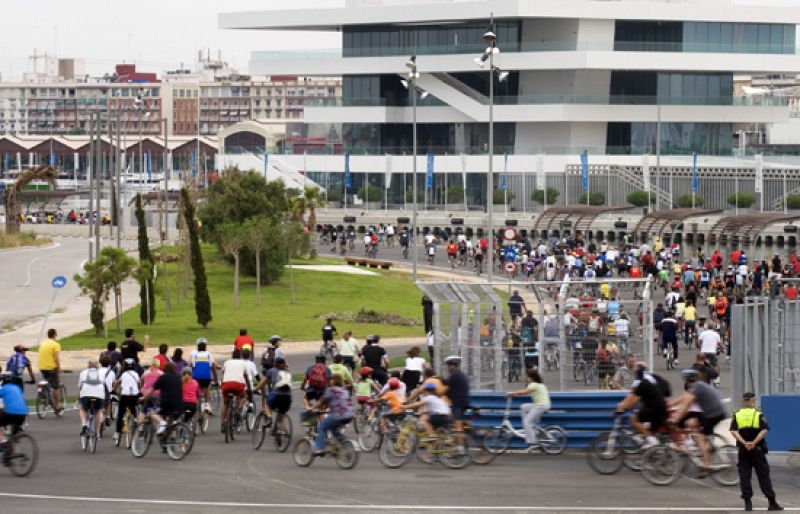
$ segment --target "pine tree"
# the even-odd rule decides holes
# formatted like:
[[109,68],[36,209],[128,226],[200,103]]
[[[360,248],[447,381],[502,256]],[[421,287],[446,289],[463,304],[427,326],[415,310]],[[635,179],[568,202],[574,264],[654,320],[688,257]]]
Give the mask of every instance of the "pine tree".
[[142,206],[141,195],[137,193],[135,208],[135,215],[137,220],[138,230],[138,246],[140,265],[143,270],[140,280],[140,317],[141,323],[145,325],[152,324],[155,320],[155,305],[153,275],[153,257],[150,251],[146,225]]
[[181,191],[182,201],[184,209],[184,219],[189,236],[191,259],[191,263],[194,275],[195,309],[198,323],[205,329],[208,323],[212,320],[210,299],[207,286],[207,278],[204,265],[203,257],[201,252],[197,225],[195,219],[195,210],[194,206],[190,200],[188,190],[184,187]]

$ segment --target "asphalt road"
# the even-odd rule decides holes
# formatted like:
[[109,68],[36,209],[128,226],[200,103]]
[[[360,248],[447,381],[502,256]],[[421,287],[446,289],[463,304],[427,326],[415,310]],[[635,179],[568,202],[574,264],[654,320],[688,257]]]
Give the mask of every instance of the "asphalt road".
[[[3,512],[16,513],[174,512],[178,513],[261,512],[338,513],[367,512],[724,512],[740,509],[739,488],[721,487],[710,481],[684,478],[669,487],[650,486],[636,473],[624,470],[613,476],[598,476],[587,466],[584,454],[569,452],[560,456],[518,454],[502,456],[489,466],[454,470],[413,461],[400,470],[385,469],[375,453],[361,455],[356,469],[345,472],[327,458],[315,461],[309,469],[296,466],[289,453],[279,455],[266,444],[262,450],[254,451],[247,436],[226,445],[213,420],[211,430],[197,439],[194,449],[184,461],[174,462],[154,447],[143,459],[136,459],[125,449],[113,447],[110,437],[100,441],[96,455],[82,453],[79,442],[77,412],[71,411],[62,418],[32,419],[28,432],[40,442],[40,465],[29,478],[17,478],[0,469],[0,502]],[[773,478],[780,502],[794,511],[800,511],[800,476],[794,468],[773,466]],[[767,502],[757,497],[756,508],[764,509]],[[297,398],[292,413],[297,427]]]

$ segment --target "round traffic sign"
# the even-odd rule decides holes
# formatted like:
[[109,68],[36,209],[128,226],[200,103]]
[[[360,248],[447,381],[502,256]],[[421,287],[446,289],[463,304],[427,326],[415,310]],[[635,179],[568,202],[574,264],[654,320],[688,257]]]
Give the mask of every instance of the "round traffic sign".
[[505,272],[509,273],[513,273],[517,270],[517,266],[513,261],[508,261],[504,264],[504,268]]
[[67,281],[66,277],[62,276],[57,276],[52,279],[51,284],[53,288],[58,289],[62,288],[66,285]]
[[516,229],[510,227],[506,227],[508,228],[503,229],[503,238],[508,241],[510,241],[515,240],[517,236],[517,232]]

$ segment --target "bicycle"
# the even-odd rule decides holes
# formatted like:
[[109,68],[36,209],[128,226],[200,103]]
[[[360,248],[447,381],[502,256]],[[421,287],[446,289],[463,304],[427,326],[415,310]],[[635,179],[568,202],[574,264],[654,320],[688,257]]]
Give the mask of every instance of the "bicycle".
[[59,385],[59,389],[61,401],[61,407],[57,407],[54,402],[54,398],[52,388],[49,382],[45,380],[41,380],[37,385],[36,411],[39,419],[44,419],[49,408],[55,413],[57,417],[61,417],[63,413],[63,407],[66,403],[67,395],[66,387],[62,384]]
[[671,370],[675,368],[674,350],[672,346],[668,344],[666,347],[666,369]]
[[255,406],[253,402],[248,398],[247,398],[243,404],[240,414],[241,422],[237,428],[237,433],[241,433],[241,430],[243,426],[248,432],[252,431],[255,425],[256,414],[255,413]]
[[241,431],[242,418],[241,413],[235,406],[238,400],[233,393],[228,393],[226,400],[226,407],[227,413],[226,417],[223,421],[223,427],[222,427],[225,438],[225,443],[233,442],[235,435]]
[[402,255],[404,259],[407,259],[408,257],[409,251],[409,247],[406,243],[406,245],[402,245]]
[[624,465],[630,469],[636,470],[641,469],[637,459],[641,446],[636,441],[631,430],[624,427],[625,412],[616,412],[614,416],[614,422],[610,431],[602,433],[590,442],[589,449],[586,455],[588,464],[596,473],[608,475],[617,473]]
[[408,463],[415,454],[420,461],[429,464],[439,462],[452,469],[460,469],[466,467],[472,462],[472,458],[466,448],[476,446],[469,435],[461,434],[464,443],[461,447],[456,442],[456,437],[449,429],[441,427],[437,430],[434,438],[430,439],[420,427],[416,415],[408,416],[400,426],[386,433],[379,455],[382,464],[390,468],[399,468]]
[[[336,463],[341,469],[353,469],[357,464],[359,459],[359,455],[352,441],[341,435],[338,437],[326,436],[325,455],[329,455],[333,456]],[[294,461],[298,466],[305,467],[309,467],[318,456],[314,454],[314,444],[318,427],[320,412],[314,412],[310,414],[314,418],[308,427],[306,436],[296,442],[293,448],[292,456]]]
[[544,358],[545,368],[547,371],[556,370],[560,369],[560,351],[555,344],[551,343],[547,343],[545,346]]
[[209,402],[214,412],[219,413],[222,402],[222,398],[221,387],[218,382],[212,382],[209,387]]
[[256,418],[252,434],[252,442],[254,450],[259,450],[262,446],[269,429],[276,450],[281,453],[285,452],[291,443],[293,430],[292,421],[288,414],[283,414],[276,411],[271,418],[262,410]]
[[[169,419],[163,433],[159,435],[159,443],[163,452],[168,454],[174,460],[182,460],[191,452],[194,442],[194,430],[184,422],[173,419]],[[131,437],[131,451],[134,457],[141,458],[145,456],[149,450],[156,435],[156,427],[150,416],[147,416],[145,422],[137,425]]]
[[3,465],[8,468],[13,475],[20,477],[24,477],[30,475],[37,466],[39,453],[37,441],[31,436],[16,428],[7,438],[7,442],[2,457]]
[[85,452],[88,451],[93,454],[96,452],[96,448],[98,437],[95,420],[97,415],[96,399],[92,398],[89,402],[86,430],[82,432],[80,437],[82,450]]
[[[738,457],[738,451],[735,446],[726,444],[716,445],[716,437],[712,437],[707,441],[712,463],[711,468],[705,469],[702,453],[690,435],[686,439],[686,445],[682,448],[672,444],[663,444],[647,449],[641,457],[642,475],[650,484],[664,486],[672,484],[682,476],[692,471],[691,466],[696,469],[701,477],[708,473],[714,481],[721,485],[728,486],[736,486],[739,482],[737,463]],[[675,434],[686,433],[678,430],[672,430],[673,440]]]
[[[511,413],[512,398],[507,398],[502,421],[500,425],[491,429],[485,436],[483,443],[490,453],[499,455],[505,453],[510,448],[511,440],[515,438],[525,439],[524,429],[515,429],[510,419]],[[535,428],[538,444],[544,453],[551,455],[556,455],[564,452],[568,443],[568,434],[562,427],[555,425],[542,427],[538,424]]]
[[133,437],[132,437],[138,423],[136,414],[132,414],[130,411],[126,411],[125,417],[123,419],[122,431],[119,438],[114,445],[118,447],[124,437],[126,449],[130,449],[132,444]]

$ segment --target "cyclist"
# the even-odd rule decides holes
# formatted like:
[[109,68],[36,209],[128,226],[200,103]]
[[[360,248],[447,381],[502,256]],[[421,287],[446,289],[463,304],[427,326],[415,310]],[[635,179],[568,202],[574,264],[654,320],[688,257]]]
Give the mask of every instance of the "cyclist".
[[273,367],[267,372],[264,378],[256,385],[256,389],[262,389],[267,385],[270,391],[266,401],[264,409],[269,417],[271,418],[275,410],[284,415],[286,415],[291,407],[292,399],[291,387],[292,383],[292,379],[291,374],[288,370],[286,362],[283,357],[277,357]]
[[389,361],[386,350],[380,346],[380,336],[376,335],[369,335],[366,340],[367,345],[362,348],[361,352],[363,360],[363,365],[372,369],[372,376],[382,387],[388,379],[387,370],[389,366]]
[[35,383],[35,378],[31,363],[25,354],[28,348],[23,345],[16,345],[14,348],[14,354],[7,360],[6,369],[11,375],[20,379],[20,385],[22,382],[24,372],[27,368],[30,378],[29,384]]
[[355,370],[355,361],[356,357],[360,356],[360,352],[359,343],[356,339],[352,337],[352,331],[347,330],[344,334],[343,338],[340,342],[339,347],[340,351],[339,355],[342,356],[344,365],[347,366],[351,373]]
[[[452,414],[454,421],[454,430],[460,433],[463,429],[463,421],[465,418],[465,411],[469,405],[469,381],[466,375],[460,368],[461,358],[455,355],[452,355],[444,360],[449,372],[443,383],[447,386],[446,393],[452,408]],[[459,441],[460,446],[464,441]]]
[[202,391],[203,401],[202,407],[209,415],[213,415],[209,402],[210,397],[209,388],[211,381],[218,382],[217,370],[218,366],[215,362],[212,356],[207,350],[207,340],[204,338],[197,338],[197,349],[192,352],[190,358],[193,373],[193,377],[198,383]]
[[707,362],[715,369],[717,376],[714,380],[718,384],[720,371],[717,356],[722,344],[722,340],[718,332],[714,330],[711,323],[707,321],[705,328],[698,336],[699,352],[705,354]]
[[146,400],[140,398],[139,403],[143,404],[139,412],[139,424],[144,423],[145,418],[149,413],[157,408],[158,399],[160,398],[160,392],[152,390],[154,385],[163,372],[158,367],[158,359],[152,358],[149,370],[142,376],[140,390],[141,393],[146,396]]
[[699,420],[701,428],[701,436],[697,438],[698,446],[702,452],[706,470],[712,469],[711,458],[707,436],[714,434],[714,429],[726,416],[726,411],[717,390],[705,382],[702,376],[702,372],[694,369],[685,369],[681,374],[687,392],[675,404],[676,409],[672,419],[682,420],[689,411],[691,406],[695,403],[702,411]]
[[423,407],[425,409],[422,414],[419,421],[426,433],[429,440],[435,440],[435,430],[439,428],[448,426],[451,422],[451,407],[437,392],[437,386],[433,383],[426,383],[422,388],[420,401],[406,404],[405,409],[413,409]]
[[6,431],[1,428],[11,427],[10,434],[16,433],[25,422],[28,412],[28,407],[23,394],[21,378],[7,371],[0,375],[2,382],[0,386],[0,399],[3,403],[3,408],[0,412],[0,453],[4,454],[4,446],[7,442],[6,435]]
[[274,363],[277,358],[281,358],[285,359],[285,356],[283,352],[280,348],[282,339],[277,334],[270,337],[268,341],[270,345],[264,352],[261,359],[262,377],[266,377],[268,370],[274,367]]
[[387,383],[388,390],[380,395],[378,400],[385,403],[388,409],[381,421],[381,428],[385,430],[387,425],[387,421],[397,421],[405,417],[405,409],[404,404],[407,398],[400,389],[402,382],[396,378],[391,378]]
[[314,455],[323,455],[325,452],[325,443],[329,430],[336,439],[342,439],[340,428],[350,422],[354,416],[354,410],[350,398],[349,392],[344,388],[341,376],[335,375],[330,379],[330,385],[325,391],[321,399],[320,406],[328,407],[328,415],[321,422],[319,426],[319,431],[315,443]]
[[408,253],[409,243],[409,232],[405,229],[400,235],[399,240],[402,251],[404,257],[407,257]]
[[550,397],[548,389],[543,383],[540,373],[534,369],[528,369],[526,375],[527,387],[519,390],[506,393],[506,397],[530,395],[532,402],[523,404],[521,408],[526,441],[528,445],[528,451],[532,452],[540,447],[537,441],[537,427],[541,419],[542,415],[550,409],[551,405]]
[[334,340],[334,335],[337,334],[337,329],[333,324],[331,318],[328,318],[321,331],[323,344],[320,353],[324,355],[330,354],[332,358],[336,349],[336,344]]
[[300,389],[305,391],[304,399],[304,403],[306,410],[311,410],[313,406],[313,402],[317,402],[323,397],[329,381],[332,375],[331,371],[326,365],[326,359],[324,355],[317,355],[315,358],[315,363],[306,370],[303,381]]
[[436,249],[436,245],[432,244],[427,247],[428,264],[432,265],[435,263]]
[[343,384],[348,390],[352,391],[353,385],[353,380],[352,375],[350,370],[347,366],[343,364],[343,357],[340,355],[336,355],[333,359],[333,363],[328,367],[331,371],[332,375],[338,375],[342,377]]
[[448,243],[447,250],[448,260],[452,268],[455,266],[457,258],[458,248],[457,244],[452,240]]
[[99,367],[97,361],[91,360],[88,363],[87,368],[80,373],[78,385],[80,404],[81,405],[79,414],[82,428],[81,429],[80,435],[85,435],[88,431],[88,412],[90,407],[90,403],[94,400],[95,404],[94,408],[95,412],[95,428],[96,434],[100,434],[100,429],[103,418],[103,408],[106,395],[106,388],[105,381],[108,370]]
[[[246,364],[241,358],[242,355],[240,350],[234,350],[230,359],[225,362],[223,366],[223,378],[221,387],[221,391],[224,398],[227,398],[228,394],[233,394],[236,400],[236,413],[241,412],[245,397],[245,393],[251,386],[250,379]],[[224,434],[228,406],[226,400],[223,404],[221,416],[221,429]]]
[[131,358],[127,358],[122,363],[123,370],[114,385],[119,389],[119,405],[114,436],[115,443],[119,440],[126,411],[130,412],[132,416],[136,416],[137,404],[140,393],[140,378],[136,370],[136,362]]
[[62,400],[59,388],[60,384],[60,356],[61,346],[56,340],[57,334],[56,330],[51,328],[47,332],[47,339],[39,346],[39,368],[43,377],[49,384],[52,390],[54,406],[56,413],[59,414],[63,411]]
[[153,411],[150,412],[151,417],[158,427],[157,434],[162,434],[165,430],[167,426],[166,418],[171,417],[176,420],[181,416],[183,407],[183,389],[181,379],[177,374],[174,363],[170,362],[165,364],[163,371],[153,385],[152,389],[140,399],[140,402],[144,402],[157,391],[160,393],[160,404],[157,412]]
[[234,349],[242,350],[245,345],[249,345],[252,351],[255,345],[253,338],[249,336],[246,328],[242,328],[239,332],[239,336],[235,338],[234,343]]
[[667,406],[664,397],[656,385],[646,375],[646,367],[644,363],[636,363],[635,379],[627,396],[616,406],[616,411],[621,412],[631,410],[641,404],[641,409],[630,418],[631,426],[640,434],[646,437],[641,449],[649,448],[657,445],[658,441],[653,434],[657,432],[660,427],[666,423],[668,416]]
[[192,369],[186,368],[182,370],[181,378],[182,386],[182,403],[184,418],[183,416],[184,421],[188,421],[196,414],[198,402],[201,394],[201,390],[198,382],[192,378]]
[[671,345],[673,350],[673,355],[675,364],[678,364],[678,348],[679,348],[677,336],[678,332],[678,322],[675,318],[674,313],[670,311],[662,321],[661,324],[661,332],[662,340],[661,345],[663,356],[667,358],[667,345]]

